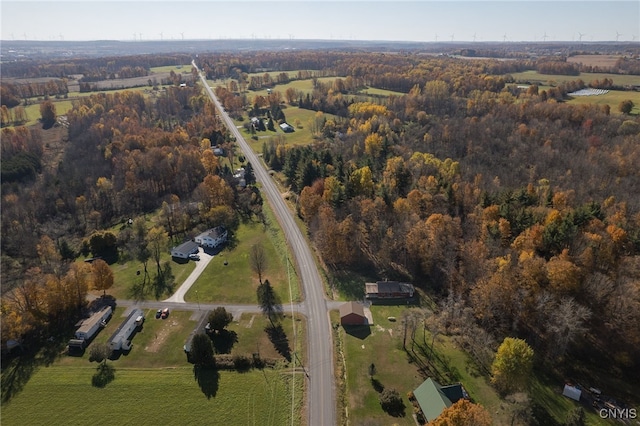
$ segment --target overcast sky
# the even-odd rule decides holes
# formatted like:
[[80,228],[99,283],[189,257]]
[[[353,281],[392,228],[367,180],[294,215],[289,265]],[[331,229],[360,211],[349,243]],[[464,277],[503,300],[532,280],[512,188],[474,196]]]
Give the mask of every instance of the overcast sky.
[[346,1],[337,2],[314,0],[282,1],[189,1],[155,0],[125,2],[108,0],[58,1],[1,0],[1,40],[132,40],[272,38],[419,41],[543,41],[616,41],[640,41],[640,1],[587,0],[543,1],[536,0],[470,1],[447,0],[443,1]]

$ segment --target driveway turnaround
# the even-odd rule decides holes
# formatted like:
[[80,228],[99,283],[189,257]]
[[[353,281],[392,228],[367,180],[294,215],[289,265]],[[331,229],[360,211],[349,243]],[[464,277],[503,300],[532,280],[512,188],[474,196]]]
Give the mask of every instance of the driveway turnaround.
[[198,254],[201,260],[196,261],[196,267],[183,283],[176,291],[172,296],[164,300],[164,302],[168,302],[185,303],[184,296],[195,282],[197,279],[205,269],[214,256],[206,253],[201,249],[200,249]]

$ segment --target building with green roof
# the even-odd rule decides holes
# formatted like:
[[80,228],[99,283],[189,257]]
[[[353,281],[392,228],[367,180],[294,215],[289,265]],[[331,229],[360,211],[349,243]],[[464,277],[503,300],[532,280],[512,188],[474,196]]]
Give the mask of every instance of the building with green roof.
[[427,378],[418,388],[413,391],[414,396],[418,403],[425,419],[429,422],[434,420],[441,414],[443,410],[449,407],[458,400],[466,397],[466,393],[460,383],[452,385],[442,386],[431,378]]

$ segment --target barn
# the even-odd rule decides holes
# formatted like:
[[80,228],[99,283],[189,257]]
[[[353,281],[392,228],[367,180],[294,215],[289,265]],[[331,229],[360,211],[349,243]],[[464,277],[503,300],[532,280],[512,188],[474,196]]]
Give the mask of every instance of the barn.
[[342,325],[366,325],[368,322],[364,312],[364,308],[362,304],[353,301],[342,304],[339,309],[340,316],[340,320]]

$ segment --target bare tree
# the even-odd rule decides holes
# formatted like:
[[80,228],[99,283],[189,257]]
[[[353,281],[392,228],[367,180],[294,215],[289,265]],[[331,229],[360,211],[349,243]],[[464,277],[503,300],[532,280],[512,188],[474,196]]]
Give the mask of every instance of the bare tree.
[[586,331],[585,322],[591,317],[591,311],[586,307],[579,304],[572,297],[564,297],[558,304],[551,314],[549,320],[548,330],[551,335],[551,343],[555,355],[560,356],[565,354],[569,344]]
[[249,255],[249,259],[252,270],[258,275],[259,281],[262,285],[262,278],[267,266],[267,262],[266,255],[264,249],[262,245],[254,245],[251,249]]

